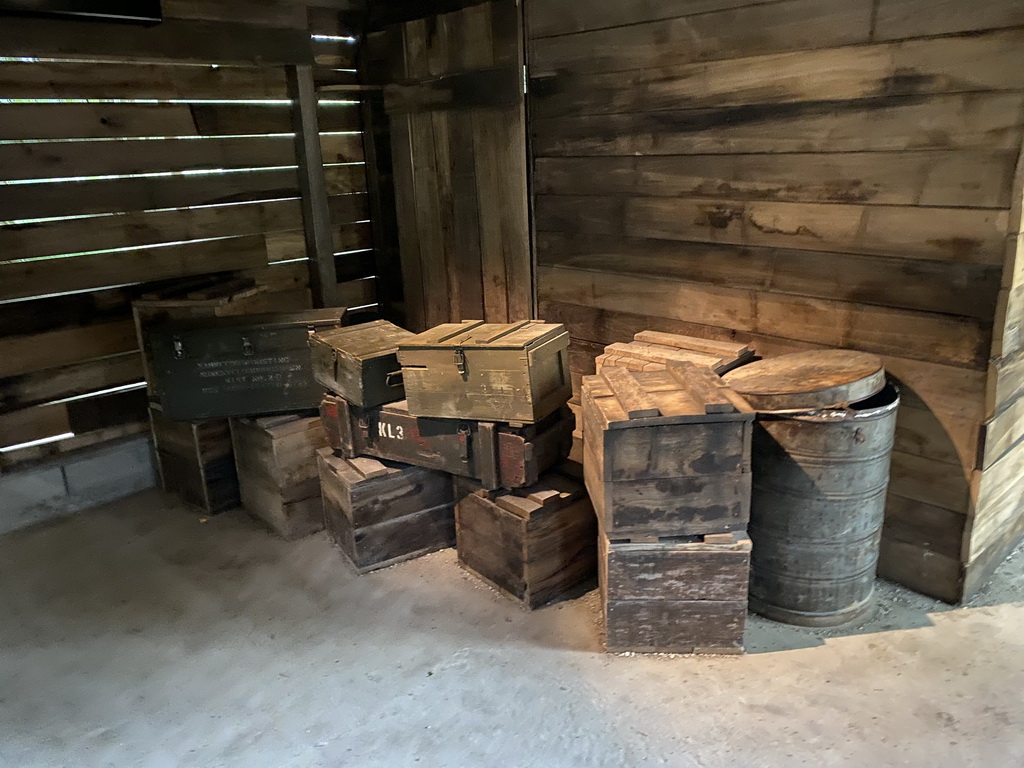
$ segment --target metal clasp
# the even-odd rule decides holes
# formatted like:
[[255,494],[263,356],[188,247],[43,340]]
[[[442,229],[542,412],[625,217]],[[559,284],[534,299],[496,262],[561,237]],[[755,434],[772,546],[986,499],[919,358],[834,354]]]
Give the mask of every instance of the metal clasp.
[[463,424],[458,427],[458,434],[460,437],[460,459],[463,463],[468,464],[470,459],[470,440],[471,430],[468,425]]
[[454,361],[460,375],[464,377],[467,375],[467,371],[465,353],[462,348],[456,348],[454,352]]
[[242,337],[242,349],[244,356],[248,357],[253,355],[255,352],[254,346],[251,342],[248,337]]
[[173,354],[175,359],[182,359],[184,355],[183,343],[179,337],[174,337],[172,341],[173,350]]

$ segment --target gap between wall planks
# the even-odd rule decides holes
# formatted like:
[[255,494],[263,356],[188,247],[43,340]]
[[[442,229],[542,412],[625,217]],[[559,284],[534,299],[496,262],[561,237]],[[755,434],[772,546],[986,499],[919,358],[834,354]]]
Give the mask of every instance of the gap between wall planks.
[[907,388],[900,418],[881,573],[914,588],[955,602],[979,587],[1021,532],[1021,493],[1001,492],[1019,464],[1015,372],[1024,369],[1008,344],[994,347],[1001,379],[988,372],[993,341],[1015,337],[1015,277],[1021,182],[1013,183],[1024,124],[1024,75],[1017,64],[1024,39],[1024,7],[1009,0],[990,0],[967,8],[950,0],[925,5],[918,0],[807,0],[666,2],[657,4],[529,2],[531,132],[536,165],[539,289],[547,319],[564,319],[574,336],[574,379],[596,347],[646,326],[715,338],[753,340],[763,355],[820,345],[875,350]]
[[[131,424],[105,430],[103,420],[115,417],[101,408],[91,421],[81,419],[92,398],[51,406],[47,402],[131,384],[141,378],[130,326],[130,298],[148,289],[144,285],[93,292],[90,288],[240,268],[285,290],[305,290],[305,256],[290,108],[283,69],[271,62],[318,62],[314,74],[328,82],[351,82],[353,75],[327,68],[352,66],[354,45],[342,40],[310,40],[310,33],[342,36],[346,23],[337,11],[277,0],[259,6],[238,0],[168,0],[160,39],[140,50],[130,44],[152,35],[130,30],[114,42],[98,40],[102,25],[59,22],[63,30],[82,34],[65,36],[58,49],[34,48],[32,61],[0,61],[0,98],[37,102],[0,104],[0,182],[40,179],[49,181],[0,185],[0,220],[58,218],[0,228],[0,282],[5,300],[78,291],[72,295],[0,305],[0,345],[7,365],[0,365],[0,429],[3,446],[48,436],[71,416],[72,427],[114,437]],[[361,255],[371,248],[366,200],[359,103],[346,96],[325,96],[318,110],[330,197],[332,248],[346,282],[338,290],[347,299],[372,305],[376,295],[365,279],[374,269]],[[49,451],[44,446],[4,455],[5,466]],[[18,20],[25,45],[43,28],[36,20]],[[236,37],[214,49],[204,35],[231,33]],[[87,434],[57,443],[70,448],[93,443]],[[276,52],[262,49],[276,40]],[[76,60],[51,61],[46,55]]]

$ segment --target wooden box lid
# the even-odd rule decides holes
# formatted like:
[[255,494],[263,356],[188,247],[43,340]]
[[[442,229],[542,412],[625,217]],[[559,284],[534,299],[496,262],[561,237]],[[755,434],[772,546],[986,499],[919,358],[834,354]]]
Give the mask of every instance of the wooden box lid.
[[348,458],[337,456],[332,449],[328,448],[318,449],[318,455],[323,463],[345,486],[350,488],[361,483],[379,478],[392,477],[410,472],[425,471],[419,468],[390,461],[363,456]]
[[482,348],[497,350],[502,349],[520,350],[535,347],[566,333],[564,325],[532,320],[509,324],[497,324],[480,321],[464,321],[460,323],[443,324],[411,338],[403,340],[399,345],[399,351],[427,349]]
[[688,362],[668,367],[665,371],[634,371],[613,367],[603,369],[600,375],[583,378],[584,395],[592,400],[600,411],[607,429],[619,429],[646,426],[723,421],[753,420],[754,410],[715,374],[706,368]]
[[585,488],[579,481],[571,479],[556,471],[552,471],[541,477],[537,483],[529,487],[512,490],[501,490],[497,491],[479,490],[474,494],[486,499],[498,507],[521,518],[526,519],[540,510],[547,509],[555,510],[561,509],[585,496]]
[[840,407],[872,397],[885,387],[886,381],[883,361],[877,355],[845,350],[821,350],[784,355],[750,364],[729,373],[724,377],[727,384],[739,393],[754,407],[761,411],[803,411]]
[[322,344],[334,350],[338,356],[357,361],[397,353],[399,342],[412,338],[416,335],[385,320],[377,320],[368,323],[318,332],[310,337],[310,345]]

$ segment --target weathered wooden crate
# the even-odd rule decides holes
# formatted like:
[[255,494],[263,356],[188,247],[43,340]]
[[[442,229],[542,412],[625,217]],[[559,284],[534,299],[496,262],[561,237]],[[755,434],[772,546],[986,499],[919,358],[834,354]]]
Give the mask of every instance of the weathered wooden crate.
[[312,375],[308,337],[310,333],[340,326],[346,309],[336,308],[294,313],[176,321],[151,328],[150,335],[153,358],[153,375],[157,382],[157,394],[166,414],[171,418],[186,420],[261,415],[317,408],[322,392]]
[[599,536],[599,576],[608,652],[641,652],[742,654],[746,615],[751,542],[744,531],[642,543],[611,541],[604,535]]
[[446,474],[408,465],[362,457],[350,459],[335,456],[330,449],[317,452],[326,530],[361,574],[455,545],[454,500],[451,477]]
[[582,483],[557,472],[549,472],[537,484],[515,491],[488,492],[469,480],[456,479],[456,525],[459,562],[466,569],[511,598],[532,609],[550,602],[596,574],[597,527],[592,505]]
[[402,400],[405,396],[400,366],[397,357],[397,344],[415,335],[384,320],[377,321],[313,334],[309,339],[312,357],[313,374],[316,381],[329,391],[341,396],[351,404],[366,408]]
[[215,514],[237,507],[240,503],[240,492],[228,420],[221,419],[192,422],[173,421],[165,417],[160,404],[150,404],[150,419],[159,475],[162,488],[199,507],[208,514]]
[[749,518],[751,486],[750,463],[753,410],[709,370],[687,363],[656,372],[634,372],[608,366],[599,376],[585,377],[583,387],[585,478],[604,534],[616,538],[672,536],[720,533],[746,528]]
[[323,510],[316,452],[328,445],[319,417],[295,414],[251,419],[231,419],[231,433],[242,503],[249,513],[262,520],[284,539],[294,540],[323,529]]
[[568,361],[569,336],[564,326],[532,321],[510,324],[488,324],[478,321],[466,321],[462,323],[441,325],[398,344],[410,414],[423,417],[452,418],[487,421],[532,423],[542,419],[565,404],[572,395]]
[[411,416],[404,401],[372,409],[360,409],[350,405],[343,398],[327,395],[321,403],[321,414],[331,447],[344,456],[368,455],[411,464],[475,479],[488,489],[521,487],[535,483],[546,470],[566,457],[570,453],[573,418],[567,408],[557,411],[538,423],[515,427],[508,425],[457,419],[433,419]]
[[635,335],[633,343],[614,343],[606,347],[604,353],[595,359],[596,372],[600,374],[605,366],[620,367],[637,371],[665,370],[667,366],[689,363],[708,369],[720,375],[730,371],[755,359],[755,351],[749,345],[715,341],[680,335],[653,331],[643,331]]

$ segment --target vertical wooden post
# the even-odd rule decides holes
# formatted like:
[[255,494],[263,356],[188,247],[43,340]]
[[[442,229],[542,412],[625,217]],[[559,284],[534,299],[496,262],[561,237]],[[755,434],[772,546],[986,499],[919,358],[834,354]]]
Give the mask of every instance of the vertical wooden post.
[[292,113],[307,256],[309,260],[310,282],[314,303],[318,307],[332,307],[337,305],[337,285],[331,221],[317,115],[318,100],[311,65],[287,66],[288,95],[292,102]]

